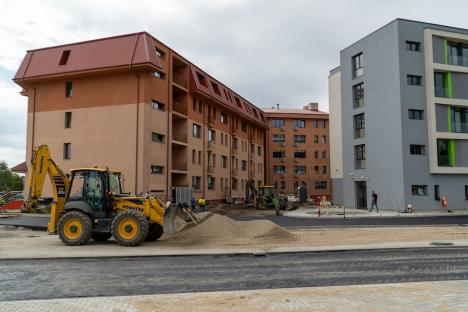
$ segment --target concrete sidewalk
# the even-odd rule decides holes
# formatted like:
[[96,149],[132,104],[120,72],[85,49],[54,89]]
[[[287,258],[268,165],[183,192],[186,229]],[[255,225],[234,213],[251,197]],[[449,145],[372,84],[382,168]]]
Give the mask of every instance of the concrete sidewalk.
[[285,212],[283,216],[299,218],[309,218],[313,219],[317,218],[332,219],[340,219],[347,218],[347,219],[358,218],[393,217],[429,217],[452,216],[468,216],[468,209],[448,210],[426,211],[417,211],[413,213],[404,213],[392,210],[388,210],[380,209],[378,213],[376,210],[370,212],[364,209],[344,208],[338,208],[334,207],[326,208],[322,208],[319,216],[317,207],[307,206],[304,208],[299,208],[295,210]]
[[468,280],[455,281],[421,282],[381,284],[316,287],[211,292],[128,296],[32,300],[0,302],[0,311],[49,312],[92,312],[111,312],[190,311],[222,312],[226,311],[247,312],[264,311],[341,311],[345,312],[366,311],[468,311]]

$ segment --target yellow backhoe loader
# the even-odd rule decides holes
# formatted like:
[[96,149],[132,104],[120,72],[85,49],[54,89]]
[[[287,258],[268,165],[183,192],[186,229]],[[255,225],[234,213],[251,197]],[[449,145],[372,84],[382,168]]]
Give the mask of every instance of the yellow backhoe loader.
[[[169,232],[181,231],[202,223],[212,216],[213,212],[206,214],[201,219],[188,208],[172,205],[152,196],[132,196],[122,192],[121,172],[100,168],[84,168],[72,169],[70,175],[66,175],[52,159],[49,150],[46,144],[36,147],[32,157],[28,201],[25,202],[25,209],[29,211],[35,211],[45,183],[46,175],[49,175],[52,186],[53,199],[50,210],[50,220],[48,224],[48,234],[58,234],[61,240],[67,245],[73,246],[86,244],[91,238],[97,241],[105,241],[113,236],[118,243],[123,246],[136,246],[145,240],[154,241],[161,237],[164,231]],[[176,228],[178,217],[183,225]]]

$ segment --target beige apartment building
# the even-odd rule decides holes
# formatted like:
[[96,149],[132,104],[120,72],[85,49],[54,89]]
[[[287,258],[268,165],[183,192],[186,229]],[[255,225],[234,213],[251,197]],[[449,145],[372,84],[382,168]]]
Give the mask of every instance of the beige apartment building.
[[267,135],[269,140],[267,150],[268,168],[267,179],[281,194],[295,194],[298,187],[306,187],[308,197],[315,199],[319,196],[332,197],[330,174],[329,113],[318,111],[318,103],[311,103],[302,109],[284,109],[278,108],[264,109],[268,124],[270,128]]
[[166,199],[171,198],[171,189],[176,186],[193,186],[196,198],[203,196],[214,203],[229,198],[244,198],[245,184],[250,178],[262,185],[265,180],[264,160],[265,134],[268,126],[263,112],[238,94],[177,53],[146,32],[130,34],[28,51],[13,80],[23,88],[21,94],[28,97],[27,148],[26,162],[29,166],[34,147],[46,143],[51,150],[54,159],[65,172],[77,167],[100,166],[121,171],[125,178],[126,192],[150,193]]

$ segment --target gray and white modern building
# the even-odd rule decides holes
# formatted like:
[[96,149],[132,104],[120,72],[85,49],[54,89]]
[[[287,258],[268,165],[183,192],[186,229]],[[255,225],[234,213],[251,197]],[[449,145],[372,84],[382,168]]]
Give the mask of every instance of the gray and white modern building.
[[[417,210],[441,209],[441,199],[445,194],[448,201],[448,209],[464,209],[468,207],[468,30],[401,19],[396,19],[346,48],[340,52],[340,68],[330,71],[329,84],[330,93],[340,89],[340,96],[330,96],[330,133],[341,133],[341,137],[335,143],[331,137],[331,153],[340,148],[334,144],[342,144],[342,156],[331,160],[331,172],[342,172],[341,178],[338,174],[333,181],[334,191],[342,192],[344,204],[349,207],[369,208],[372,190],[379,194],[379,208],[403,211],[410,205]],[[341,119],[341,124],[334,123],[334,119]],[[332,128],[341,126],[341,131]]]

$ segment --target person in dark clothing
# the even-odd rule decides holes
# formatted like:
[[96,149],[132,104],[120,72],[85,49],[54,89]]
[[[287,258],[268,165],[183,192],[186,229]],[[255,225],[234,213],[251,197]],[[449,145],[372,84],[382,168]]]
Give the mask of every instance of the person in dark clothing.
[[372,193],[372,202],[371,207],[369,211],[370,212],[372,212],[374,207],[374,205],[377,211],[378,212],[379,212],[378,205],[378,197],[377,192],[376,194],[373,190]]

